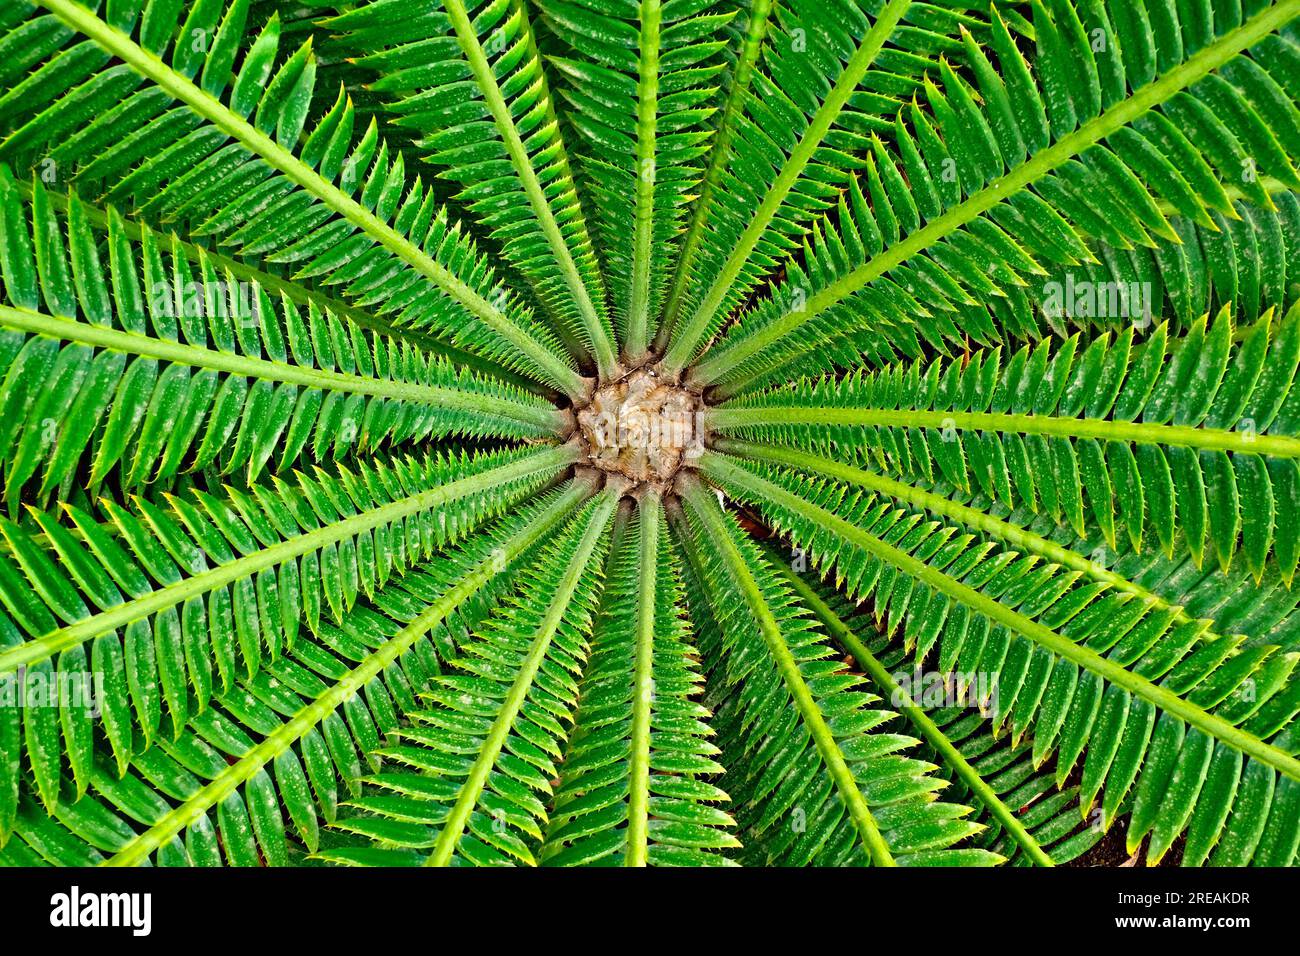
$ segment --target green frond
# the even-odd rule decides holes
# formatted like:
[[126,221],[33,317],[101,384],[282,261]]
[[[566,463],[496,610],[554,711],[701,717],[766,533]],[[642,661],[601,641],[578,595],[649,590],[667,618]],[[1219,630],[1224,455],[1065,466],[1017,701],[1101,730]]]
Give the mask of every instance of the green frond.
[[392,124],[414,137],[416,152],[457,187],[457,199],[489,228],[502,245],[503,253],[531,283],[549,313],[584,341],[603,375],[611,373],[615,362],[608,320],[603,315],[604,288],[527,13],[517,0],[444,0],[413,23],[408,4],[396,0],[376,0],[322,21],[355,65],[377,76],[367,87],[385,99]]
[[[191,235],[210,237],[242,255],[293,264],[299,277],[322,277],[359,305],[377,304],[399,324],[438,331],[455,344],[497,360],[574,394],[583,391],[576,372],[560,358],[558,340],[508,296],[471,244],[418,180],[408,184],[401,156],[392,157],[373,125],[354,137],[355,111],[346,93],[310,128],[306,127],[317,67],[309,42],[276,64],[280,37],[279,19],[273,18],[255,39],[245,36],[248,2],[195,7],[182,23],[164,23],[161,16],[141,17],[140,3],[116,6],[111,24],[73,0],[50,0],[46,8],[85,39],[53,56],[16,88],[33,117],[0,140],[0,157],[26,169],[47,158],[89,198],[124,205],[146,220],[185,218],[194,224]],[[100,114],[85,90],[116,86],[136,91],[117,109]],[[217,31],[211,48],[186,41],[196,31]],[[102,72],[112,57],[123,62]],[[158,58],[171,49],[170,63]]]
[[1006,856],[1013,865],[1053,866],[1069,862],[1096,844],[1105,833],[1095,820],[1080,819],[1078,786],[1057,787],[1050,767],[1041,768],[1033,758],[1031,743],[997,734],[975,693],[953,695],[958,677],[926,672],[916,654],[891,644],[867,611],[859,610],[820,582],[809,580],[782,566],[773,554],[774,563],[831,636],[850,653],[861,668],[916,729],[954,783],[954,796],[980,804],[988,830],[977,837],[978,844]]
[[727,403],[707,416],[708,427],[746,438],[826,451],[835,462],[861,462],[926,486],[940,480],[963,492],[977,490],[1012,507],[1022,504],[1068,524],[1082,537],[1088,528],[1099,528],[1112,552],[1124,534],[1137,552],[1152,539],[1167,555],[1186,548],[1200,566],[1207,547],[1225,571],[1239,547],[1258,581],[1271,557],[1289,584],[1300,556],[1291,510],[1274,506],[1300,494],[1300,394],[1292,386],[1300,356],[1299,305],[1275,325],[1267,314],[1235,345],[1232,319],[1225,309],[1210,326],[1203,316],[1182,339],[1169,340],[1164,324],[1138,343],[1132,329],[1082,342],[1076,334],[1054,348],[1048,339],[1003,361],[1000,350],[972,353],[966,360],[887,367],[873,373],[803,382]]
[[[921,337],[942,352],[969,333],[985,343],[999,338],[998,311],[978,306],[1010,285],[1035,283],[1048,263],[1073,267],[1093,259],[1086,238],[1105,238],[1124,247],[1150,245],[1160,236],[1179,241],[1159,203],[1162,199],[1183,214],[1205,219],[1212,208],[1236,216],[1220,181],[1236,183],[1248,200],[1268,210],[1274,205],[1261,179],[1269,176],[1296,189],[1300,139],[1283,136],[1286,147],[1264,126],[1257,111],[1273,98],[1294,112],[1295,102],[1284,84],[1288,41],[1272,34],[1300,11],[1287,2],[1262,8],[1245,22],[1214,21],[1223,34],[1195,49],[1161,50],[1160,72],[1131,46],[1121,45],[1125,57],[1105,56],[1104,78],[1071,6],[1063,2],[1055,18],[1042,4],[1034,7],[1038,52],[1032,72],[1001,20],[995,17],[992,41],[1002,75],[976,56],[975,86],[945,66],[941,88],[926,79],[927,110],[915,102],[899,112],[893,152],[877,138],[865,169],[805,243],[803,262],[789,262],[786,279],[744,317],[690,374],[696,384],[721,384],[730,390],[851,327],[900,326],[899,337]],[[989,292],[984,263],[991,258],[1002,264],[998,287]],[[1104,217],[1094,210],[1100,196],[1119,213]],[[1127,15],[1127,2],[1106,4],[1112,15]],[[1255,69],[1240,67],[1248,50]]]
[[[1291,720],[1300,709],[1300,683],[1290,678],[1298,658],[1269,646],[1240,650],[1240,638],[1215,635],[1198,621],[1175,624],[1173,611],[1162,611],[1053,565],[882,500],[773,469],[742,465],[711,452],[701,463],[705,472],[791,534],[817,566],[834,573],[851,596],[877,595],[874,612],[892,633],[901,626],[906,647],[917,646],[919,658],[937,648],[939,671],[986,675],[996,683],[993,724],[1012,727],[1018,738],[1033,727],[1039,755],[1057,751],[1057,781],[1062,781],[1084,753],[1084,809],[1091,807],[1088,780],[1107,786],[1103,809],[1111,820],[1130,787],[1136,787],[1128,837],[1130,853],[1151,833],[1147,857],[1155,863],[1194,819],[1208,818],[1206,840],[1248,863],[1258,840],[1262,860],[1289,865],[1297,845],[1288,835],[1300,790],[1300,764],[1293,756]],[[1234,803],[1239,779],[1265,780],[1273,798],[1262,814],[1272,829],[1263,840],[1257,827],[1248,845],[1238,845],[1236,830],[1255,827],[1260,807]],[[1212,751],[1223,772],[1206,776]]]
[[[330,836],[320,823],[336,820],[341,800],[358,797],[377,739],[395,732],[400,718],[419,709],[418,694],[429,688],[465,633],[478,625],[513,579],[517,561],[591,492],[578,482],[563,492],[553,492],[441,556],[390,582],[348,612],[341,624],[299,636],[292,653],[270,662],[256,677],[241,677],[174,740],[164,739],[130,758],[125,774],[97,763],[90,793],[60,801],[48,822],[31,812],[21,811],[14,838],[0,850],[0,858],[17,863],[30,853],[49,863],[92,862],[131,866],[151,857],[159,865],[256,865],[259,853],[277,864],[318,849]],[[161,796],[149,793],[161,784]]]
[[1287,585],[1275,565],[1270,562],[1259,579],[1240,561],[1225,572],[1213,566],[1199,569],[1191,556],[1176,553],[1172,559],[1154,550],[1116,554],[1113,558],[1103,550],[1105,543],[1097,533],[1085,539],[1075,538],[1071,530],[1051,527],[1051,522],[1020,510],[1007,518],[1020,526],[1036,525],[1076,553],[1110,558],[1108,569],[1130,584],[1145,588],[1170,605],[1181,607],[1190,618],[1214,620],[1213,629],[1220,633],[1242,634],[1253,644],[1274,644],[1288,651],[1300,650],[1300,618],[1295,613],[1300,601],[1300,590]]
[[728,796],[709,780],[722,772],[708,724],[709,713],[697,700],[703,685],[681,610],[684,600],[677,557],[670,548],[661,499],[652,494],[638,503],[635,520],[625,511],[619,515],[601,609],[592,638],[592,650],[579,692],[575,728],[558,772],[559,779],[540,860],[549,865],[589,864],[605,861],[629,865],[717,865],[728,861],[716,851],[740,846],[728,831],[735,825],[724,808]]
[[[198,268],[208,261],[218,271],[252,287],[259,286],[273,298],[281,297],[299,307],[329,313],[388,339],[398,339],[402,345],[418,349],[426,363],[441,357],[458,366],[476,371],[540,394],[547,392],[545,387],[485,358],[459,349],[431,336],[408,327],[402,328],[352,304],[331,296],[301,280],[289,279],[183,239],[174,232],[166,236],[111,209],[105,210],[82,201],[80,209],[85,220],[94,232],[108,234],[109,249],[117,248],[120,263],[126,240],[138,244],[149,241],[189,260],[192,268]],[[56,192],[47,192],[48,202],[54,211],[66,216],[70,197]],[[32,185],[17,183],[18,192],[25,198],[32,196]],[[101,253],[100,263],[113,262],[108,253]],[[267,268],[283,268],[265,262]]]
[[[720,639],[705,654],[723,652],[725,660],[706,660],[710,682],[726,700],[716,713],[740,766],[728,768],[728,785],[748,811],[739,818],[743,841],[759,859],[784,864],[966,865],[997,862],[998,857],[956,845],[980,829],[965,819],[970,808],[935,801],[943,782],[931,777],[932,766],[909,755],[915,739],[875,730],[896,715],[872,706],[877,699],[860,689],[861,678],[844,672],[803,609],[731,518],[722,512],[712,494],[696,483],[686,489],[686,512],[678,523],[679,540],[694,566],[699,589],[705,592]],[[764,639],[762,647],[749,641],[756,622]]]
[[710,144],[708,162],[701,179],[698,194],[691,206],[690,216],[680,243],[677,259],[672,270],[673,282],[665,301],[660,328],[654,344],[660,348],[666,343],[684,303],[688,287],[698,283],[696,263],[713,212],[712,208],[732,156],[733,143],[739,126],[744,102],[753,79],[755,66],[763,46],[773,9],[772,0],[754,0],[747,10],[741,9],[733,22],[740,37],[736,58],[727,78],[725,100],[719,110],[715,133]]
[[[25,484],[41,473],[37,499],[69,485],[82,462],[89,466],[92,489],[114,472],[123,490],[171,479],[182,469],[240,474],[255,482],[274,454],[279,473],[310,455],[324,461],[443,436],[537,438],[563,430],[566,418],[541,399],[436,360],[397,340],[383,338],[310,305],[305,316],[287,297],[274,300],[262,287],[220,274],[201,251],[196,270],[174,247],[167,256],[149,231],[137,246],[111,224],[104,259],[74,194],[64,222],[52,211],[38,179],[30,208],[16,201],[0,225],[0,266],[9,304],[0,299],[5,426],[0,441],[5,460],[5,496],[12,509]],[[15,198],[8,168],[0,164],[0,197]]]
[[446,672],[423,694],[428,706],[413,712],[395,742],[375,752],[404,770],[370,781],[380,794],[357,802],[363,813],[343,815],[332,826],[378,845],[384,854],[342,848],[322,855],[341,862],[426,863],[430,865],[531,863],[546,817],[545,804],[576,699],[576,676],[585,665],[590,619],[601,589],[600,567],[618,494],[607,491],[587,505],[523,575],[518,588],[476,631]]
[[[933,255],[973,282],[979,303],[958,305],[956,322],[965,326],[968,336],[986,337],[989,310],[998,326],[1016,341],[1033,341],[1051,334],[1065,339],[1075,327],[1090,337],[1097,329],[1121,332],[1126,325],[1147,333],[1159,318],[1166,316],[1171,332],[1185,333],[1199,317],[1229,307],[1240,328],[1254,323],[1271,309],[1282,315],[1300,299],[1300,286],[1286,280],[1300,269],[1300,200],[1294,192],[1269,192],[1278,208],[1268,211],[1238,200],[1232,204],[1239,218],[1229,218],[1214,209],[1209,227],[1180,216],[1169,216],[1178,241],[1158,237],[1152,245],[1117,249],[1097,241],[1086,242],[1095,259],[1067,266],[1044,263],[1046,274],[1028,283],[989,255],[991,250],[963,236],[957,240],[966,253],[955,259],[947,240],[934,248]],[[743,394],[796,378],[836,370],[884,366],[927,353],[914,325],[885,322],[879,313],[873,323],[828,330],[813,352],[798,351],[737,387],[717,388],[716,395]],[[987,277],[967,266],[986,257]],[[996,336],[987,338],[989,346],[1001,342]]]
[[669,347],[665,360],[672,372],[684,369],[752,290],[788,256],[798,250],[801,238],[870,162],[870,151],[910,95],[918,93],[928,72],[940,65],[942,55],[961,55],[961,46],[942,34],[971,28],[984,35],[988,27],[981,15],[907,0],[873,0],[829,4],[810,0],[776,3],[776,14],[763,34],[763,49],[737,119],[737,135],[752,145],[729,162],[694,269],[691,285],[683,297],[672,334],[659,342]]
[[718,36],[734,15],[725,4],[653,0],[617,5],[608,12],[559,0],[543,0],[538,5],[548,27],[564,44],[563,50],[548,58],[560,78],[559,93],[571,110],[569,119],[582,142],[579,152],[582,181],[598,214],[596,231],[610,286],[616,327],[628,361],[638,365],[644,359],[660,315],[684,209],[699,184],[701,158],[708,152],[710,127],[725,44]]
[[[783,465],[825,476],[849,486],[882,494],[899,501],[951,519],[1016,548],[1131,596],[1151,609],[1171,613],[1173,624],[1186,624],[1200,619],[1183,607],[1187,594],[1174,590],[1163,580],[1147,588],[1136,574],[1133,581],[1121,571],[1110,567],[1106,545],[1099,541],[1093,547],[1081,540],[1063,544],[1031,528],[1034,516],[1025,514],[1025,509],[1002,517],[997,514],[998,507],[985,499],[976,499],[966,504],[946,495],[924,490],[860,469],[830,461],[812,454],[733,441],[718,442],[719,450],[767,463]],[[1219,591],[1218,582],[1209,577],[1211,595]],[[951,494],[956,497],[960,492],[952,488]]]
[[[30,528],[0,518],[9,553],[0,559],[0,599],[6,648],[0,651],[0,675],[39,668],[56,683],[60,673],[87,674],[88,658],[106,683],[101,723],[120,770],[137,744],[133,726],[146,746],[161,734],[164,709],[173,739],[219,690],[228,692],[239,674],[255,677],[264,664],[293,649],[303,623],[315,634],[330,622],[340,623],[361,594],[370,596],[387,581],[550,480],[573,456],[563,449],[398,461],[300,478],[296,488],[280,481],[245,492],[230,488],[226,500],[199,491],[154,502],[138,497],[125,506],[106,498],[91,512],[64,504],[62,517],[32,510]],[[27,753],[44,803],[57,803],[61,748],[52,708],[24,709]],[[68,754],[84,794],[91,764],[88,722]]]

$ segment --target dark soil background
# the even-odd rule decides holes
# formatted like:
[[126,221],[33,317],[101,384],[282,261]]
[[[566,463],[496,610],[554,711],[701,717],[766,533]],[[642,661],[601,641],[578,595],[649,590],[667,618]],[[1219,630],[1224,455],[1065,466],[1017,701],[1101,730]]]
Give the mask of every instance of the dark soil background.
[[[1127,867],[1144,868],[1148,865],[1145,858],[1146,839],[1131,858],[1126,849],[1128,822],[1127,816],[1117,819],[1105,836],[1090,850],[1064,866],[1071,867]],[[1179,836],[1157,866],[1159,868],[1179,867],[1181,863],[1186,836]]]

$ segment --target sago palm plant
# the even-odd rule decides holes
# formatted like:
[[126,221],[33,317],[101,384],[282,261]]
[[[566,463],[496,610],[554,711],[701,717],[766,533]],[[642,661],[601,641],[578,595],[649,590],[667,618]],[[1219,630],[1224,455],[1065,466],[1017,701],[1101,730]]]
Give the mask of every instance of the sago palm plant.
[[233,0],[6,0],[0,7],[0,695],[0,862],[7,864],[1057,864],[1079,859],[1110,834],[1151,863],[1290,865],[1300,842],[1300,591],[1293,584],[1300,547],[1300,0]]

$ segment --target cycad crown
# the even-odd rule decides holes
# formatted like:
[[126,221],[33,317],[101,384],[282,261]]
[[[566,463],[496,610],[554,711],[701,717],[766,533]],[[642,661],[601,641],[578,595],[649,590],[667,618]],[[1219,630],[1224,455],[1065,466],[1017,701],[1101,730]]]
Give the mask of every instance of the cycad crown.
[[267,0],[14,0],[0,19],[0,864],[1056,865],[1084,857],[1124,817],[1128,852],[1190,865],[1291,865],[1300,849],[1300,589],[1300,26],[1300,0],[916,0],[366,0],[350,3]]

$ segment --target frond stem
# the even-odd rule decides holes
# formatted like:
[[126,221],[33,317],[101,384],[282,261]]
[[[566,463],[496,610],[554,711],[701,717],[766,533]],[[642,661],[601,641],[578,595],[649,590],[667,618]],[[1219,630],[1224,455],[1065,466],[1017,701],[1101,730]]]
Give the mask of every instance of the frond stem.
[[655,214],[657,109],[659,81],[659,52],[662,5],[660,0],[640,0],[640,60],[637,113],[636,187],[631,292],[631,300],[628,306],[624,351],[629,363],[634,365],[644,358],[649,342],[649,307]]
[[647,850],[652,702],[654,689],[653,678],[654,637],[655,632],[661,498],[658,493],[652,490],[638,502],[639,544],[635,666],[629,783],[629,814],[625,866],[647,866]]
[[1186,426],[1052,416],[950,411],[814,406],[810,405],[755,408],[712,408],[703,413],[707,428],[719,430],[780,425],[821,425],[950,429],[1045,435],[1067,438],[1091,438],[1110,441],[1179,446],[1202,450],[1221,450],[1283,458],[1300,458],[1300,438],[1277,435],[1260,435],[1248,430],[1237,431]]

